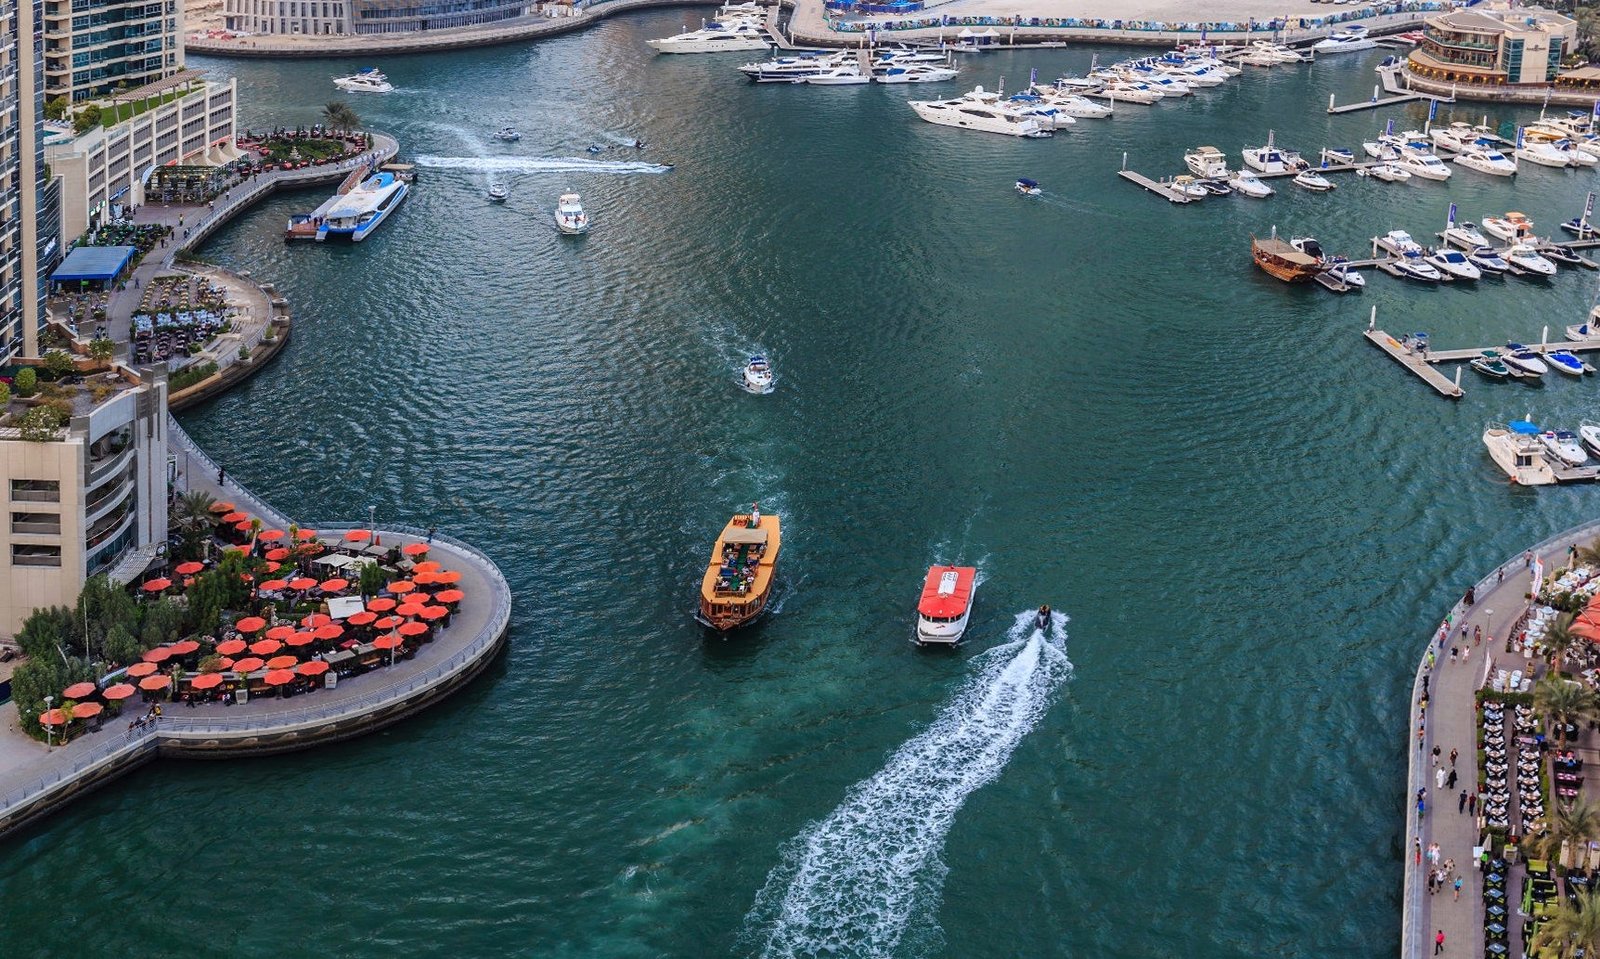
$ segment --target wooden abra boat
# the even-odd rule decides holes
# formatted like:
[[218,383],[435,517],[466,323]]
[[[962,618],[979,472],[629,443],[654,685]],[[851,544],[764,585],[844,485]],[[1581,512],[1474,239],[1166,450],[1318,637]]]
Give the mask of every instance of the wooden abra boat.
[[1288,283],[1309,282],[1321,271],[1321,265],[1317,259],[1296,249],[1288,243],[1275,237],[1264,240],[1252,237],[1252,256],[1256,265],[1274,277]]
[[722,532],[715,545],[702,584],[697,620],[716,631],[725,632],[752,622],[764,612],[771,593],[781,541],[779,517],[772,515],[762,515],[755,504],[750,513],[735,515]]

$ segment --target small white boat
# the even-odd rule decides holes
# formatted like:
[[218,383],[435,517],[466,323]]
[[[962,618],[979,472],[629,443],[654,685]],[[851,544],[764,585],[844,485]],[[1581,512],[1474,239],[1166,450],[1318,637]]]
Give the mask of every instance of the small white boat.
[[1259,147],[1245,147],[1242,151],[1243,162],[1252,169],[1265,174],[1287,174],[1307,169],[1309,165],[1299,154],[1277,148],[1274,143],[1275,133],[1269,130],[1269,136],[1266,145]]
[[1227,177],[1229,173],[1225,154],[1214,146],[1202,146],[1184,154],[1184,161],[1189,170],[1197,177],[1206,178]]
[[1510,266],[1492,247],[1485,245],[1470,250],[1467,255],[1469,261],[1483,273],[1502,274],[1509,272]]
[[1399,230],[1393,230],[1375,239],[1376,245],[1396,256],[1400,256],[1414,252],[1420,254],[1424,251],[1422,246],[1414,240],[1407,231]]
[[1442,281],[1443,275],[1437,268],[1427,261],[1423,253],[1419,249],[1401,254],[1391,265],[1402,277],[1422,282],[1434,283]]
[[1414,176],[1436,181],[1448,180],[1452,173],[1451,169],[1438,157],[1430,153],[1422,153],[1403,150],[1400,157],[1394,163]]
[[1534,222],[1520,212],[1508,212],[1504,217],[1490,216],[1484,217],[1480,222],[1481,231],[1488,235],[1509,243],[1518,241],[1533,236]]
[[1600,424],[1592,421],[1583,421],[1580,426],[1578,432],[1580,438],[1590,451],[1600,457]]
[[504,202],[508,199],[509,191],[505,185],[500,183],[495,183],[488,188],[487,195],[488,199],[493,202]]
[[1543,357],[1554,370],[1573,376],[1581,377],[1590,369],[1584,361],[1575,354],[1568,350],[1561,349],[1547,351]]
[[1349,52],[1354,52],[1374,49],[1378,44],[1369,36],[1366,28],[1359,25],[1352,25],[1336,31],[1328,37],[1312,45],[1311,49],[1319,56]]
[[1036,181],[1028,178],[1017,178],[1015,185],[1016,192],[1022,195],[1029,196],[1038,196],[1042,195],[1042,189]]
[[1578,435],[1570,430],[1546,430],[1540,434],[1539,439],[1541,444],[1550,455],[1566,465],[1576,467],[1585,465],[1589,458]]
[[1449,222],[1443,233],[1443,238],[1445,242],[1458,246],[1466,250],[1474,250],[1480,247],[1486,247],[1490,245],[1488,241],[1473,222],[1468,221],[1459,223]]
[[1360,273],[1349,268],[1349,262],[1346,257],[1329,254],[1315,237],[1296,237],[1289,239],[1290,246],[1300,252],[1317,260],[1323,268],[1323,272],[1343,281],[1349,287],[1360,289],[1366,286],[1365,277]]
[[1145,105],[1152,105],[1164,98],[1165,94],[1152,88],[1148,84],[1126,81],[1113,81],[1106,84],[1103,91],[1115,101]]
[[1582,323],[1565,327],[1565,335],[1568,340],[1576,342],[1584,342],[1596,340],[1600,340],[1600,305],[1596,305],[1591,311],[1586,321]]
[[1509,366],[1524,373],[1540,377],[1550,369],[1539,354],[1516,342],[1508,342],[1501,354],[1501,359]]
[[1517,484],[1533,486],[1554,484],[1556,479],[1544,449],[1538,439],[1539,429],[1528,421],[1513,421],[1506,427],[1491,427],[1485,430],[1482,438],[1494,462]]
[[1292,180],[1295,184],[1305,189],[1315,192],[1327,192],[1333,190],[1336,186],[1329,180],[1313,170],[1305,170],[1296,175]]
[[1502,256],[1512,267],[1541,276],[1554,276],[1557,272],[1556,265],[1539,253],[1535,247],[1527,243],[1516,243],[1503,252]]
[[557,228],[564,234],[575,235],[587,232],[590,226],[590,220],[580,201],[580,196],[576,193],[565,193],[559,198],[554,217]]
[[775,377],[768,361],[764,354],[754,354],[749,359],[742,373],[742,381],[745,390],[755,394],[764,394],[771,393],[774,388]]
[[1455,249],[1441,249],[1425,257],[1426,261],[1440,271],[1454,279],[1463,280],[1478,280],[1482,274],[1479,268],[1473,264],[1465,254]]
[[366,67],[351,75],[336,78],[332,81],[336,87],[347,92],[386,93],[392,92],[394,88],[388,81],[385,75],[373,67]]
[[1205,187],[1198,183],[1194,177],[1186,175],[1181,175],[1174,178],[1170,184],[1171,189],[1192,199],[1203,199],[1212,194]]
[[510,126],[502,128],[493,134],[494,139],[505,142],[515,142],[521,140],[522,134]]
[[952,645],[961,639],[968,624],[976,585],[976,571],[975,567],[935,566],[928,571],[919,601],[916,631],[916,640],[919,644],[934,643]]
[[1569,140],[1557,141],[1555,145],[1567,154],[1571,166],[1593,166],[1600,165],[1600,146],[1591,143]]
[[1229,187],[1243,196],[1261,199],[1274,195],[1275,190],[1249,170],[1240,170],[1228,179],[1227,183]]
[[1358,175],[1375,179],[1385,182],[1403,182],[1411,179],[1411,173],[1392,162],[1385,162],[1369,167],[1357,170]]

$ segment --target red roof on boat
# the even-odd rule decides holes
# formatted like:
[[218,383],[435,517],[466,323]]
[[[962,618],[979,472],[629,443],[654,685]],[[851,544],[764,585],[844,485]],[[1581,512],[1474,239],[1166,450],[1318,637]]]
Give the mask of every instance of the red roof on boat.
[[930,617],[956,617],[964,613],[969,607],[977,570],[973,567],[933,566],[928,572],[918,607],[919,615]]

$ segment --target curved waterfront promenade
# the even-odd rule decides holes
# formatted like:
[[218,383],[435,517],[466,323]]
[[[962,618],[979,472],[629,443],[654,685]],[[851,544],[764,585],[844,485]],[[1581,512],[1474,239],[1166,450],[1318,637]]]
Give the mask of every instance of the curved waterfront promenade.
[[[1449,664],[1447,649],[1459,640],[1447,639],[1441,654],[1435,626],[1413,679],[1406,743],[1409,759],[1405,801],[1406,835],[1402,852],[1405,871],[1402,918],[1401,959],[1421,959],[1432,954],[1433,935],[1440,929],[1446,934],[1446,955],[1482,957],[1484,953],[1482,876],[1471,864],[1472,847],[1479,837],[1475,817],[1458,813],[1454,806],[1460,789],[1474,790],[1476,775],[1476,693],[1492,668],[1523,669],[1531,661],[1505,651],[1505,639],[1519,631],[1527,611],[1532,576],[1522,551],[1475,583],[1473,605],[1458,601],[1447,611],[1452,630],[1482,628],[1485,639],[1464,664]],[[1465,882],[1459,902],[1444,892],[1429,896],[1426,891],[1426,863],[1418,866],[1414,849],[1438,842],[1443,856],[1454,859]],[[1531,552],[1543,558],[1547,572],[1565,564],[1567,547],[1600,538],[1600,520],[1559,533],[1531,548]],[[1431,751],[1436,744],[1445,755],[1453,748],[1461,753],[1457,768],[1463,778],[1455,792],[1438,794],[1432,781]],[[1418,790],[1427,790],[1427,814],[1419,818],[1414,810]],[[1425,727],[1420,706],[1425,677],[1429,682],[1429,705]],[[1425,731],[1420,746],[1416,734],[1420,725]],[[1435,664],[1430,669],[1428,651],[1434,652]]]

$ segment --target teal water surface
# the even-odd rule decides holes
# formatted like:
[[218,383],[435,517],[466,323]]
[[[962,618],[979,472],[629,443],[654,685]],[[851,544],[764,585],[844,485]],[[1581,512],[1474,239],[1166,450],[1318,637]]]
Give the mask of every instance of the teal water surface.
[[[1370,307],[1391,332],[1429,331],[1440,348],[1496,343],[1577,321],[1591,304],[1595,273],[1424,290],[1375,274],[1359,298],[1282,286],[1249,265],[1250,234],[1309,232],[1352,256],[1389,228],[1430,235],[1453,199],[1470,220],[1516,208],[1548,227],[1576,213],[1600,174],[1529,169],[1512,184],[1461,170],[1447,186],[1340,180],[1337,192],[1172,206],[1117,179],[1121,160],[1150,175],[1178,173],[1186,147],[1261,144],[1357,146],[1388,118],[1420,127],[1423,108],[1328,117],[1325,103],[1367,96],[1380,53],[1262,72],[1177,104],[1131,106],[1045,142],[937,129],[910,114],[904,88],[766,88],[744,84],[729,57],[652,57],[643,43],[698,13],[633,15],[542,44],[381,61],[399,90],[353,104],[421,166],[415,195],[378,234],[359,246],[284,246],[283,219],[320,201],[316,191],[272,198],[216,236],[202,255],[277,283],[295,306],[294,340],[262,375],[183,421],[222,464],[293,515],[434,524],[481,545],[504,567],[518,602],[508,656],[450,704],[362,741],[264,761],[152,766],[60,813],[7,848],[0,878],[8,956],[43,956],[113,941],[132,954],[536,955],[544,957],[749,955],[1198,957],[1392,955],[1398,933],[1407,692],[1421,642],[1465,583],[1526,544],[1592,516],[1592,488],[1511,489],[1478,440],[1485,422],[1523,416],[1570,426],[1594,409],[1595,383],[1466,384],[1460,403],[1443,402],[1361,340]],[[765,623],[728,641],[708,640],[688,617],[711,539],[731,512],[755,499],[784,519],[781,595]],[[350,62],[194,62],[238,79],[246,123],[312,122]],[[976,563],[984,576],[967,644],[951,654],[908,643],[922,572],[937,560]],[[1086,68],[1091,48],[971,57],[960,80],[913,96]],[[596,224],[584,239],[559,237],[549,215],[564,190],[580,190]],[[743,356],[771,354],[779,388],[754,398],[734,385]],[[1023,613],[1047,601],[1067,617],[1047,636],[1031,634]],[[1039,201],[1012,194],[1017,175],[1046,185]],[[513,188],[505,207],[482,196],[497,177]],[[508,146],[487,135],[510,123],[526,137]],[[649,149],[584,153],[640,137]]]

